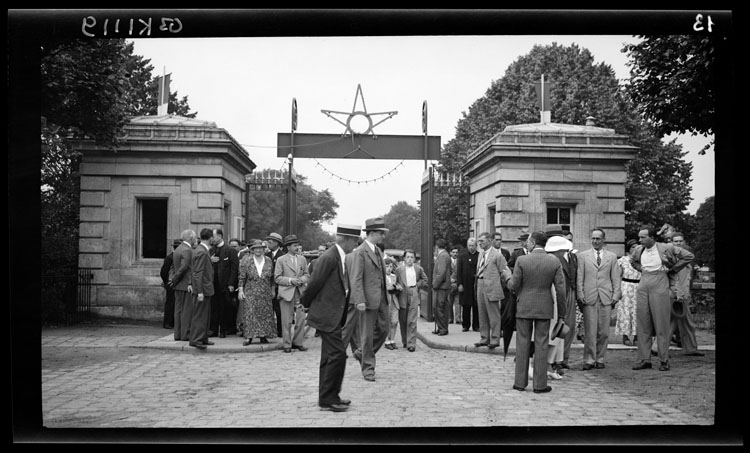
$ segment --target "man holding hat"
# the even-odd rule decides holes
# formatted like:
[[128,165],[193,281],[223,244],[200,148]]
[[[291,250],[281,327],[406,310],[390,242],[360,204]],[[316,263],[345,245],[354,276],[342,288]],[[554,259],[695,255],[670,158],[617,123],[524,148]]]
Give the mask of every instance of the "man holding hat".
[[387,229],[382,218],[366,219],[365,228],[366,238],[360,246],[352,252],[350,281],[351,285],[350,301],[360,312],[359,326],[361,331],[360,341],[362,373],[366,381],[375,381],[375,355],[386,340],[389,327],[385,267],[384,257],[377,245],[383,243]]
[[162,285],[166,291],[166,298],[164,307],[163,326],[166,329],[174,329],[174,323],[175,294],[174,289],[170,283],[169,273],[173,262],[174,254],[174,250],[182,243],[182,239],[173,239],[173,251],[170,251],[164,260],[160,272],[160,276],[162,280]]
[[[691,300],[692,269],[692,265],[687,265],[680,270],[675,276],[674,283],[672,287],[673,306],[671,320],[671,331],[673,336],[677,332],[684,354],[690,356],[703,356],[704,354],[698,351],[697,342],[695,334],[695,326],[689,308]],[[685,244],[684,235],[680,232],[674,232],[672,235],[672,245],[691,251],[690,247]]]
[[347,254],[355,248],[360,234],[360,226],[337,224],[336,243],[318,257],[306,290],[300,298],[301,305],[308,310],[307,319],[308,324],[321,334],[321,357],[319,371],[319,391],[318,404],[322,410],[341,412],[347,411],[351,401],[339,397],[346,366],[346,348],[342,334],[342,320],[347,311],[347,300],[350,286],[345,263]]
[[[306,258],[301,255],[302,247],[296,235],[287,235],[284,239],[284,245],[287,250],[286,254],[278,258],[275,265],[274,280],[278,288],[278,294],[281,316],[283,347],[284,353],[290,353],[293,348],[304,352],[308,349],[303,345],[305,332],[305,313],[299,301],[302,292],[309,279]],[[294,331],[292,335],[292,325],[294,325]]]
[[[285,251],[280,248],[283,243],[283,239],[279,233],[272,232],[265,239],[267,246],[269,250],[266,254],[272,261],[273,268],[275,269],[276,262],[279,257],[285,254]],[[277,332],[277,336],[282,337],[280,302],[278,295],[278,287],[275,285],[274,292],[274,296],[272,301],[276,322]]]

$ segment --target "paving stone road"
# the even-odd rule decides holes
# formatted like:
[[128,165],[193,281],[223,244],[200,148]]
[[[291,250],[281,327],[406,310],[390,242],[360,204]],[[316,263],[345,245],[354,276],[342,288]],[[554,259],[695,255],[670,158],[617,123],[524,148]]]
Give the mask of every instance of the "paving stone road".
[[145,344],[166,340],[147,336],[81,337],[43,336],[43,356],[71,354],[84,348],[94,356],[90,360],[58,361],[57,366],[42,363],[42,400],[43,426],[50,428],[334,428],[343,427],[368,428],[534,426],[712,425],[714,419],[697,417],[655,400],[647,400],[613,386],[598,373],[570,372],[560,381],[551,381],[552,393],[537,394],[512,390],[514,367],[512,355],[504,361],[502,354],[479,354],[447,349],[430,348],[420,341],[415,353],[401,349],[377,353],[376,382],[367,382],[361,376],[357,362],[352,357],[348,361],[341,395],[352,400],[351,409],[344,413],[323,412],[317,405],[318,366],[320,357],[320,339],[308,334],[308,351],[285,354],[276,349],[249,353],[143,348]]

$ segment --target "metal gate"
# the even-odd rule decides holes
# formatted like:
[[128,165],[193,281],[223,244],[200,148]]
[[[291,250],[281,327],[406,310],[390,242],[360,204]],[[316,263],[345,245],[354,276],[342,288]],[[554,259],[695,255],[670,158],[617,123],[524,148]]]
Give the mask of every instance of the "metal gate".
[[75,297],[70,297],[66,302],[66,320],[67,324],[80,322],[89,319],[91,310],[91,297],[93,274],[92,269],[88,268],[78,268],[75,292]]
[[433,261],[433,242],[434,244],[433,231],[434,197],[434,175],[432,166],[428,166],[424,171],[422,179],[420,207],[421,211],[420,235],[421,251],[420,263],[424,270],[428,278],[429,286],[426,292],[427,297],[421,298],[420,305],[420,315],[428,321],[432,321],[434,316],[432,304],[433,298],[432,283]]

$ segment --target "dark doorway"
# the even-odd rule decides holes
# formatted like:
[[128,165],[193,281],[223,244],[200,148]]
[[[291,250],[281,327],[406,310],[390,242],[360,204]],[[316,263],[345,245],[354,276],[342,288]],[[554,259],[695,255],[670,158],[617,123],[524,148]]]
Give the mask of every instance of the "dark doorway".
[[165,258],[167,249],[167,199],[143,199],[140,201],[141,207],[140,229],[141,247],[141,258]]

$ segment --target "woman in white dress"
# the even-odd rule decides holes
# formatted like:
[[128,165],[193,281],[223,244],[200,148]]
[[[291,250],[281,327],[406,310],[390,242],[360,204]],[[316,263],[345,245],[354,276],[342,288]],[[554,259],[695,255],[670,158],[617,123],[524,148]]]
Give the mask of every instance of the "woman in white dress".
[[626,242],[626,254],[617,260],[622,272],[621,286],[622,298],[617,307],[616,306],[617,316],[615,331],[615,335],[622,335],[622,344],[629,346],[635,346],[637,342],[636,327],[636,290],[642,274],[632,267],[631,262],[631,258],[638,245],[638,241],[632,239]]

